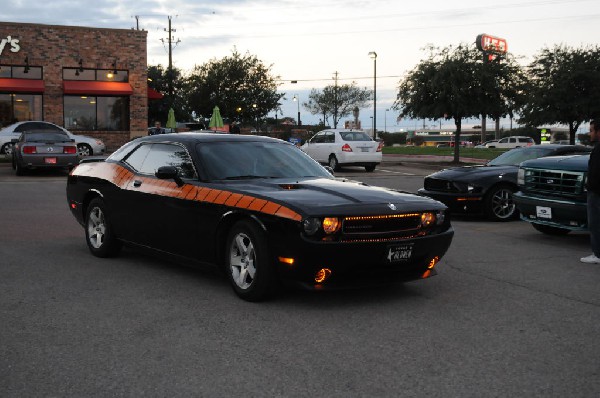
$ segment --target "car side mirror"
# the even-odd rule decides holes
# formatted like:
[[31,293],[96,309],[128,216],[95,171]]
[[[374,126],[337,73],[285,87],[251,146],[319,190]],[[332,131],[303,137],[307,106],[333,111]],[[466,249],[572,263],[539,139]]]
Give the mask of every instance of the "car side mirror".
[[159,179],[173,179],[177,184],[180,187],[184,185],[184,183],[180,177],[179,178],[179,173],[177,168],[173,166],[162,166],[155,172],[155,176]]

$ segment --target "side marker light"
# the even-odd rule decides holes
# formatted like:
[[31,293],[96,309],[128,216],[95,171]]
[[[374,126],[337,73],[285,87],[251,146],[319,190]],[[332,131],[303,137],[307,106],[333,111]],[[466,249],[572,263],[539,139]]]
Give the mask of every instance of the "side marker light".
[[331,270],[327,268],[322,268],[324,269],[320,269],[315,275],[315,282],[320,283],[322,283],[326,281],[330,276],[332,272]]

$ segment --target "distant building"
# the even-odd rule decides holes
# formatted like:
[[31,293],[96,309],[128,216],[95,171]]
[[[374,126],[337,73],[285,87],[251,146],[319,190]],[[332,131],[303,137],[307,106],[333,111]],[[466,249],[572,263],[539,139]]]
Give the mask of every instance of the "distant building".
[[[133,137],[147,134],[148,100],[147,71],[147,31],[126,29],[114,29],[0,22],[0,127],[22,120],[43,120],[63,126],[73,132],[101,138],[109,148],[116,148]],[[155,98],[160,93],[150,92]]]

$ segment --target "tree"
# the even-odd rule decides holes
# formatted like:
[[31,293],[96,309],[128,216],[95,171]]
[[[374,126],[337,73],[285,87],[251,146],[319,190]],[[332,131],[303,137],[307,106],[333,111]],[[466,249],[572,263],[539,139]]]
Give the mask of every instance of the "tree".
[[[502,116],[513,115],[517,107],[526,81],[523,71],[512,56],[508,54],[484,61],[481,53],[472,45],[461,44],[455,47],[451,46],[443,49],[429,46],[429,57],[423,61],[400,82],[398,96],[393,108],[401,110],[401,116],[409,116],[421,119],[438,119],[442,117],[454,120],[456,127],[455,142],[460,142],[461,122],[463,118],[483,115],[490,116],[497,120]],[[454,163],[459,161],[460,145],[454,145]],[[482,141],[486,138],[482,130]]]
[[[434,47],[429,48],[429,57],[418,64],[399,84],[397,98],[393,107],[402,111],[400,115],[421,119],[437,119],[441,117],[448,119],[453,119],[456,126],[455,143],[460,143],[461,123],[463,118],[478,116],[481,112],[483,102],[480,65],[482,64],[481,55],[474,47],[461,44],[456,47],[448,47],[440,50]],[[459,163],[459,151],[460,145],[454,145],[454,162]]]
[[[173,107],[175,114],[176,120],[190,120],[190,113],[186,105],[187,101],[185,97],[184,82],[180,69],[173,68],[170,74],[168,69],[159,64],[156,66],[149,66],[147,70],[149,81],[147,85],[165,96],[161,99],[153,100],[148,101],[148,124],[152,126],[154,121],[160,121],[165,126],[169,108]],[[169,84],[171,74],[173,79],[173,98],[169,94]]]
[[218,106],[223,117],[254,125],[258,120],[263,118],[270,112],[279,108],[279,100],[285,95],[277,93],[278,76],[272,76],[270,69],[254,56],[247,53],[243,56],[234,49],[231,56],[219,60],[214,59],[200,66],[196,66],[186,80],[186,91],[188,98],[188,106],[197,114],[207,118],[211,116],[214,106]]
[[573,48],[558,45],[553,48],[542,49],[528,68],[530,79],[530,84],[527,91],[527,97],[522,105],[520,121],[531,125],[556,124],[565,124],[569,126],[569,140],[572,145],[575,141],[576,131],[582,123],[600,115],[600,47]]
[[326,86],[321,92],[315,89],[312,89],[307,102],[303,103],[304,108],[314,115],[318,114],[323,116],[323,122],[327,124],[330,114],[333,118],[333,127],[337,128],[338,123],[341,118],[351,115],[355,107],[362,108],[366,106],[368,101],[372,99],[372,91],[358,87],[355,81],[350,84],[345,84],[340,86],[334,85]]

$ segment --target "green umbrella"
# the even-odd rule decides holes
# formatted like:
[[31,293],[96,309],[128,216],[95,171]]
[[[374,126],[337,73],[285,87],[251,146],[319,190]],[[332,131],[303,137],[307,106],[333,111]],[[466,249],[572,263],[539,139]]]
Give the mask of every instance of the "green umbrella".
[[165,128],[169,128],[173,130],[171,131],[174,132],[177,126],[174,113],[174,109],[172,108],[170,108],[168,113],[168,117]]
[[215,130],[224,126],[223,120],[220,114],[220,111],[217,105],[213,108],[213,112],[209,122],[209,128]]

